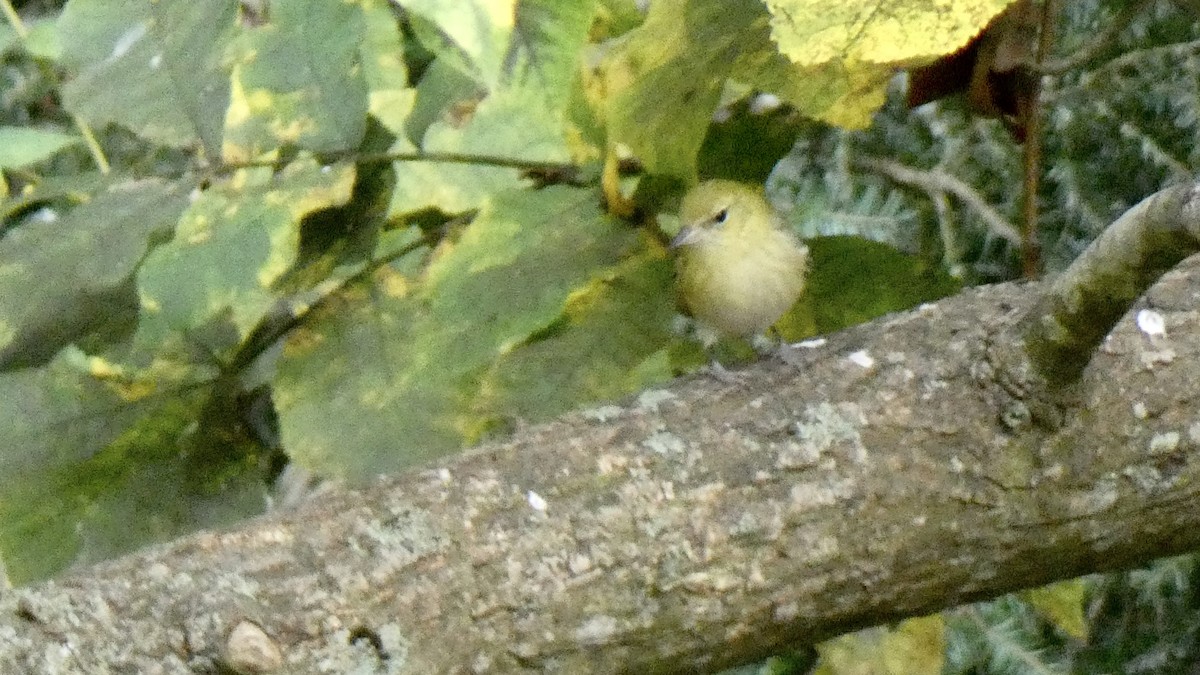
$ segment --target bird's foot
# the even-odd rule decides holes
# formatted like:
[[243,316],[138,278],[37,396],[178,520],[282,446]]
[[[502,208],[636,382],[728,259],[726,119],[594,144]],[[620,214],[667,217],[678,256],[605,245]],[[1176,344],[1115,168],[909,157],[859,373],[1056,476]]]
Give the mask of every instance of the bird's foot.
[[726,368],[718,360],[714,359],[701,369],[705,374],[727,385],[739,385],[744,384],[747,380],[747,373],[732,371]]

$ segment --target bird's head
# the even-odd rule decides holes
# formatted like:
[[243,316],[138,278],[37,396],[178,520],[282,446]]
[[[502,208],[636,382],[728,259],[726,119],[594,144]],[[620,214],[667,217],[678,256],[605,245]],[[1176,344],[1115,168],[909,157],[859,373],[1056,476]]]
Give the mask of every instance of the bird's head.
[[774,226],[774,213],[760,190],[734,181],[724,180],[709,180],[692,189],[683,199],[680,209],[680,220],[683,226],[669,246],[673,249],[691,246],[702,246],[708,243],[719,242],[724,237],[740,238],[771,230]]

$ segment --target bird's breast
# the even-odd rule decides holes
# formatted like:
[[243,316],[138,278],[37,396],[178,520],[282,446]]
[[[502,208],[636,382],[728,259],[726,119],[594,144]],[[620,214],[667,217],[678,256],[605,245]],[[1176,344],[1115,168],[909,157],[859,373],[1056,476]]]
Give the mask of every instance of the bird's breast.
[[697,319],[726,334],[742,336],[749,336],[763,332],[788,310],[803,290],[807,250],[784,232],[772,232],[757,241],[717,241],[694,247],[678,260],[678,269],[681,298],[687,310]]

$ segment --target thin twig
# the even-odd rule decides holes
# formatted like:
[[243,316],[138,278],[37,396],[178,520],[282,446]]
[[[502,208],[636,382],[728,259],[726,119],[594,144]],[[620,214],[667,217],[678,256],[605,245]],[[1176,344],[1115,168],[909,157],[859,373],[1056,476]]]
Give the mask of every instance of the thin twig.
[[1059,75],[1078,68],[1090,61],[1115,41],[1121,32],[1155,0],[1138,0],[1124,8],[1104,30],[1069,57],[1046,60],[1035,65],[1035,72],[1040,75]]
[[12,4],[10,0],[2,0],[0,3],[0,8],[2,8],[7,20],[14,29],[20,39],[23,41],[28,37],[28,30],[19,16]]
[[1050,92],[1046,102],[1053,103],[1074,95],[1085,94],[1099,87],[1105,86],[1103,77],[1110,76],[1114,78],[1127,78],[1132,77],[1123,72],[1130,68],[1139,69],[1143,67],[1144,63],[1153,59],[1158,59],[1181,63],[1196,56],[1200,51],[1200,40],[1187,41],[1131,51],[1116,57],[1090,70],[1085,78],[1079,78]]
[[1025,140],[1023,152],[1023,173],[1022,252],[1022,270],[1024,279],[1032,279],[1040,276],[1042,268],[1041,246],[1038,231],[1039,208],[1038,203],[1043,154],[1042,131],[1041,75],[1036,72],[1038,67],[1045,59],[1054,41],[1054,18],[1058,15],[1060,7],[1058,0],[1043,0],[1037,47],[1034,66],[1035,72],[1031,77],[1032,89],[1025,105],[1021,106],[1021,125],[1025,130]]
[[[73,114],[71,116],[73,122],[80,132],[93,159],[102,174],[107,174],[112,170],[108,161],[88,124],[77,115]],[[28,29],[13,6],[10,0],[0,0],[0,7],[7,20],[23,43],[27,40],[29,33]]]
[[[568,171],[578,168],[575,164],[563,162],[525,160],[495,156],[465,153],[419,152],[371,153],[346,152],[320,156],[322,162],[351,161],[359,165],[389,162],[430,162],[460,164],[477,164],[500,168],[511,168],[529,171]],[[280,159],[265,159],[240,162],[220,164],[213,168],[216,173],[226,173],[245,168],[272,167],[279,165]]]
[[1012,244],[1019,245],[1022,239],[1019,231],[991,206],[984,199],[972,186],[949,174],[939,171],[930,171],[918,169],[889,160],[877,158],[855,158],[854,165],[883,175],[899,183],[919,188],[930,194],[934,198],[942,194],[950,194],[979,215],[992,233]]
[[[222,367],[222,371],[239,372],[250,365],[256,359],[279,340],[298,326],[316,310],[322,307],[344,289],[367,278],[376,272],[380,267],[426,246],[430,246],[436,243],[436,236],[428,233],[388,255],[373,259],[364,264],[363,268],[334,283],[327,288],[315,299],[300,305],[288,301],[285,315],[275,322],[266,322],[245,340],[227,364]],[[288,300],[295,300],[294,296]]]
[[943,258],[946,267],[953,276],[959,276],[962,266],[961,255],[955,220],[955,215],[945,192],[930,194],[938,220],[940,238],[942,242]]
[[71,117],[73,122],[80,132],[91,155],[99,170],[102,174],[106,174],[110,173],[111,169],[110,165],[90,126],[82,119],[78,115],[72,114]]

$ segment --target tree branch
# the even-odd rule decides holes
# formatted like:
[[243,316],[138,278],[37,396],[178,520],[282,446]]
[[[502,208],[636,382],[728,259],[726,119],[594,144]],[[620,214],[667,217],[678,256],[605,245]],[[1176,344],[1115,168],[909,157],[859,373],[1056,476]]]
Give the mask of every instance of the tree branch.
[[1038,73],[1044,75],[1060,75],[1085,65],[1114,43],[1122,32],[1140,15],[1148,9],[1154,0],[1136,0],[1125,7],[1106,27],[1070,56],[1041,62],[1034,68]]
[[926,171],[907,166],[894,161],[878,158],[861,157],[854,159],[855,166],[881,174],[899,183],[916,187],[928,193],[933,200],[943,194],[951,194],[976,213],[987,225],[992,234],[998,236],[1015,245],[1022,245],[1022,235],[1018,230],[984,200],[982,196],[971,186],[950,174],[939,171]]
[[1037,373],[1052,390],[1075,383],[1089,362],[1097,347],[1137,298],[1166,272],[1188,256],[1200,250],[1200,185],[1190,184],[1168,188],[1148,197],[1121,216],[1058,278],[1018,328],[1025,338],[1027,352]]
[[[419,471],[384,478],[358,491],[328,491],[294,510],[254,521],[231,533],[203,533],[0,597],[0,672],[206,672],[235,667],[243,672],[562,673],[709,672],[860,627],[1090,572],[1116,569],[1200,546],[1200,420],[1195,416],[1200,395],[1200,271],[1195,264],[1155,286],[1143,302],[1165,317],[1166,333],[1147,334],[1123,320],[1078,382],[1078,398],[1055,429],[1011,423],[1014,397],[1000,352],[1023,349],[1021,330],[1045,285],[990,286],[829,336],[824,345],[750,367],[736,383],[688,378],[632,401],[581,412]],[[1150,243],[1175,250],[1178,234],[1162,225],[1150,239],[1118,233],[1094,257],[1126,245],[1156,270],[1169,259],[1148,253]],[[1140,204],[1128,218],[1166,224],[1172,212],[1194,211],[1189,189]],[[1118,284],[1113,307],[1140,291],[1118,275],[1095,273]]]

